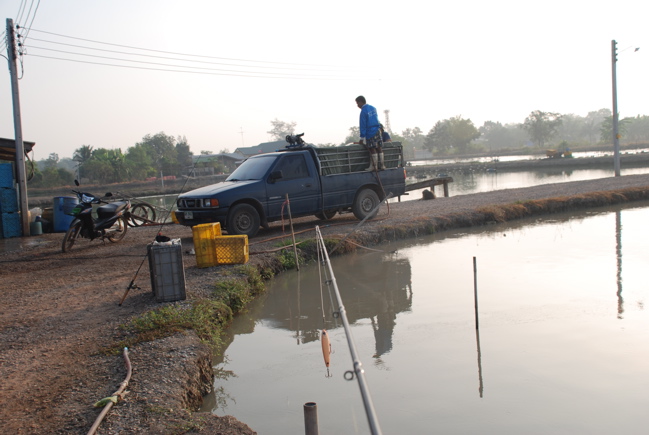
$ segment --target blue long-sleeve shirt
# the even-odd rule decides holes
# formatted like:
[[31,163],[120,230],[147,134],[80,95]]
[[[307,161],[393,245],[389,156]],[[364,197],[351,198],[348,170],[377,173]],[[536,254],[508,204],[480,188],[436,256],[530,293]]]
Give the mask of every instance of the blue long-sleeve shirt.
[[360,135],[361,139],[368,139],[372,138],[376,134],[378,130],[380,125],[376,108],[366,103],[361,109],[360,118]]

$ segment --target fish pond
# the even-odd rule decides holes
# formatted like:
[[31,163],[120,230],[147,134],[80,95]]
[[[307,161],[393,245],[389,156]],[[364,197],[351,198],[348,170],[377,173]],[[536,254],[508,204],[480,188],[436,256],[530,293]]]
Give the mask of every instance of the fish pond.
[[[649,314],[645,309],[648,291],[649,202],[639,203],[445,233],[379,246],[380,252],[359,249],[355,254],[332,258],[332,266],[381,429],[385,434],[422,433],[465,434],[575,434],[646,433],[646,411],[649,407]],[[231,343],[216,364],[215,392],[206,397],[204,410],[238,418],[260,434],[304,434],[303,404],[317,402],[320,434],[370,434],[357,379],[347,380],[345,373],[353,369],[352,359],[332,288],[322,283],[329,278],[317,263],[282,274],[269,283],[269,290],[236,318],[225,339]],[[328,330],[332,348],[330,368],[325,367],[320,339],[321,329]]]

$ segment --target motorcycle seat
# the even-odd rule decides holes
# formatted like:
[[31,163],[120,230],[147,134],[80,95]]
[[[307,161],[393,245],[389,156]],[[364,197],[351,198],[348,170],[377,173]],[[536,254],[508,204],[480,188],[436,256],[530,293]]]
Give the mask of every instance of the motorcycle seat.
[[116,202],[112,203],[106,204],[97,208],[97,216],[101,219],[105,219],[111,217],[115,215],[121,211],[126,208],[127,204],[126,202]]

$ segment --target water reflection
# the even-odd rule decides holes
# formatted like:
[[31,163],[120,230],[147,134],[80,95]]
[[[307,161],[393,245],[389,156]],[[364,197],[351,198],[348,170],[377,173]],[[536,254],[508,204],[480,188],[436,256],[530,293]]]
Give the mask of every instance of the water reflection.
[[[353,324],[362,319],[369,319],[374,333],[375,349],[373,357],[377,359],[391,350],[393,345],[392,338],[398,313],[410,310],[412,303],[411,270],[409,261],[394,254],[383,254],[373,253],[370,257],[359,255],[349,255],[348,267],[335,272],[337,281],[341,287],[341,291],[349,322]],[[333,313],[337,310],[332,292],[326,285],[321,287],[320,271],[315,267],[309,267],[305,271],[290,273],[273,288],[273,295],[267,299],[261,314],[265,324],[274,328],[281,328],[292,331],[298,345],[319,340],[320,329],[332,330],[342,326]]]
[[621,319],[623,318],[624,307],[623,306],[624,301],[622,297],[622,238],[621,211],[619,210],[615,212],[616,253],[617,270],[616,279],[617,286],[618,308],[618,318]]

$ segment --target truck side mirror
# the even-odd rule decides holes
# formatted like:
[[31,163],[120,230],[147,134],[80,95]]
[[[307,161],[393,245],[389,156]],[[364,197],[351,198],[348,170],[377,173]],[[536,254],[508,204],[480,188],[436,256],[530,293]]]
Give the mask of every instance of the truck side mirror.
[[271,183],[272,183],[279,179],[283,178],[283,174],[281,170],[279,170],[271,172],[269,179]]

